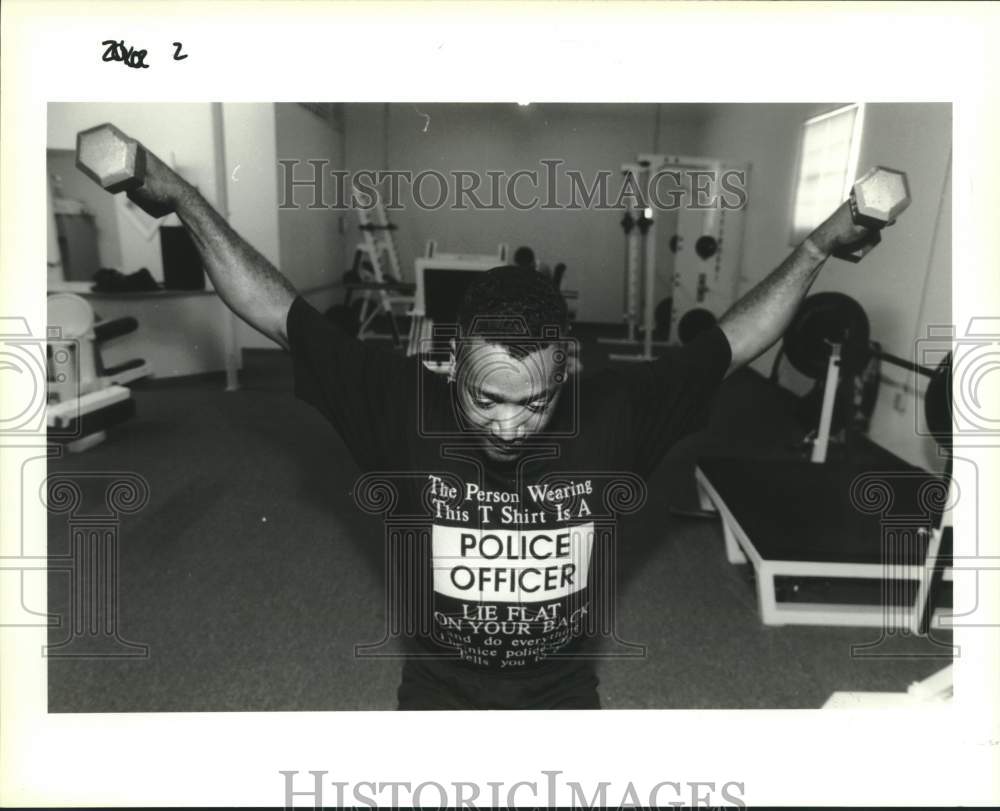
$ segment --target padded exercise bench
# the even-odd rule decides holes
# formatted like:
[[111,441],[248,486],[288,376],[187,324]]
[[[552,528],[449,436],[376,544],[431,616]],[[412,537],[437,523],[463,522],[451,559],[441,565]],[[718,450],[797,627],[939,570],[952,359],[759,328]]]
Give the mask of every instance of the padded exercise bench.
[[105,365],[101,353],[101,346],[112,339],[132,333],[139,327],[136,319],[128,316],[99,323],[88,301],[79,296],[63,292],[47,297],[49,335],[47,353],[47,423],[49,439],[65,443],[70,452],[81,452],[104,441],[107,430],[131,418],[135,413],[135,405],[128,384],[151,374],[153,370],[145,360],[137,358],[112,366]]
[[721,516],[727,559],[732,563],[749,563],[754,567],[760,616],[765,625],[875,626],[916,629],[923,624],[925,608],[935,597],[928,594],[936,580],[951,581],[951,530],[941,528],[946,479],[902,463],[874,470],[871,464],[725,458],[700,458],[695,471],[701,506]]

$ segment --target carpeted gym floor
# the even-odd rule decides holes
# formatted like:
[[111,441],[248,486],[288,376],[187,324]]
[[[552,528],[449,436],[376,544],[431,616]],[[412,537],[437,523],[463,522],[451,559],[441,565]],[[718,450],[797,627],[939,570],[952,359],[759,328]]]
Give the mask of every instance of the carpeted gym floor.
[[[354,645],[383,638],[382,525],[356,509],[350,493],[358,472],[339,439],[319,415],[293,398],[288,357],[277,351],[247,351],[239,392],[225,393],[221,376],[158,382],[134,389],[137,417],[112,431],[105,443],[82,454],[52,459],[49,472],[130,471],[145,477],[151,491],[148,506],[120,522],[119,633],[127,641],[149,645],[147,658],[49,658],[49,711],[54,712],[137,712],[394,709],[400,661],[354,657]],[[727,379],[707,430],[678,445],[650,480],[648,505],[623,523],[624,573],[618,617],[620,638],[648,646],[645,658],[607,659],[599,664],[603,705],[608,708],[817,708],[836,690],[897,691],[945,666],[940,645],[898,633],[879,650],[899,652],[896,658],[852,658],[851,645],[878,640],[877,629],[763,626],[758,617],[751,569],[726,563],[719,523],[675,516],[669,507],[697,508],[692,469],[699,452],[782,457],[802,432],[794,419],[791,399],[749,370]],[[53,571],[49,577],[49,611],[64,616],[70,599],[68,578]],[[50,555],[66,555],[70,528],[65,515],[49,517]],[[593,341],[602,330],[581,327],[582,355],[589,369],[604,363],[605,351]],[[92,479],[79,477],[85,492],[80,512],[103,512],[103,497]],[[52,628],[52,645],[67,637],[65,629]]]

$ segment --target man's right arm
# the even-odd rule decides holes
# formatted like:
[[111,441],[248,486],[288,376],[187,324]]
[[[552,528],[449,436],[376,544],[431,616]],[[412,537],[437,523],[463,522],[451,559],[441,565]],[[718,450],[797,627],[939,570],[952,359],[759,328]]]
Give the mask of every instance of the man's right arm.
[[264,257],[243,239],[203,197],[199,192],[147,149],[145,178],[142,187],[128,193],[130,198],[141,206],[146,203],[167,207],[176,213],[195,243],[214,288],[224,303],[244,321],[285,348],[289,348],[286,323],[289,310],[297,294],[290,282]]

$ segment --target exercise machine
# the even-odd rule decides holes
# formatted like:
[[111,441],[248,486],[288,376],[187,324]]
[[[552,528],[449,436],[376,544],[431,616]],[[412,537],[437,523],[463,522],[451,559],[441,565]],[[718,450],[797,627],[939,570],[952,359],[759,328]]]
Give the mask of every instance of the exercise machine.
[[[623,339],[600,338],[598,342],[608,345],[622,345],[642,349],[637,353],[610,353],[611,360],[631,361],[647,361],[655,359],[653,347],[665,346],[666,342],[654,340],[655,320],[655,246],[654,209],[649,206],[637,207],[629,195],[621,224],[625,235],[624,314],[626,333]],[[649,169],[649,162],[641,161],[621,165],[624,182],[634,188],[642,188],[642,182]]]
[[[750,176],[750,164],[727,161],[708,156],[644,154],[639,157],[649,162],[654,176],[675,178],[675,192],[683,194],[684,203],[677,208],[671,221],[672,233],[665,241],[670,265],[668,295],[657,306],[663,313],[656,321],[671,344],[685,345],[714,324],[736,299],[742,271],[742,247],[746,220],[744,205],[729,209],[721,204],[725,188],[724,179],[729,176],[733,184],[738,177],[746,195]],[[705,194],[711,202],[706,208],[699,198]]]
[[105,440],[108,429],[132,417],[135,409],[128,383],[150,375],[152,371],[148,363],[138,358],[112,366],[104,365],[101,353],[102,346],[111,340],[134,332],[139,326],[135,318],[125,317],[103,322],[97,321],[90,305],[83,297],[62,292],[47,298],[47,316],[49,332],[47,351],[48,404],[46,412],[49,437],[64,443],[71,452],[81,452]]
[[[640,292],[639,287],[642,270],[640,216],[631,196],[627,198],[625,213],[620,222],[625,238],[623,289],[625,335],[622,339],[599,338],[597,342],[608,345],[619,345],[638,346],[637,332],[639,320]],[[640,176],[640,166],[635,163],[625,163],[621,168],[625,183],[637,184]],[[648,227],[648,221],[643,219],[644,227]]]
[[[657,212],[654,206],[637,207],[626,197],[628,206],[621,222],[626,237],[624,290],[626,334],[624,339],[601,339],[604,344],[622,344],[636,348],[638,352],[611,354],[613,361],[650,361],[656,359],[655,348],[692,341],[703,330],[712,326],[734,299],[740,268],[743,216],[742,210],[725,211],[716,205],[706,208],[687,204]],[[742,170],[748,177],[748,167],[703,157],[641,153],[635,163],[622,164],[622,172],[642,191],[645,203],[662,202],[662,195],[652,195],[653,186],[693,171],[703,171],[710,195],[718,195],[722,170]],[[664,229],[670,234],[667,244],[669,251],[665,265],[669,295],[656,302],[658,230],[663,235]]]
[[826,461],[831,444],[845,444],[857,411],[869,418],[877,392],[877,375],[869,372],[869,367],[879,363],[879,353],[870,338],[870,325],[865,311],[855,299],[838,292],[822,292],[808,296],[801,304],[784,335],[772,366],[770,380],[778,386],[781,361],[786,360],[797,372],[814,382],[811,391],[800,399],[798,409],[800,420],[811,428],[802,443],[809,451],[811,461],[818,464]]
[[[762,459],[703,457],[698,460],[695,474],[701,506],[721,519],[726,556],[730,563],[753,565],[761,621],[767,625],[800,624],[877,627],[920,634],[940,625],[944,586],[952,580],[952,508],[957,498],[948,463],[942,476],[914,467],[883,451],[875,462]],[[949,383],[940,382],[928,386],[924,396],[927,425],[943,452],[950,446],[951,404]],[[950,379],[950,357],[933,370],[920,368],[936,382]]]

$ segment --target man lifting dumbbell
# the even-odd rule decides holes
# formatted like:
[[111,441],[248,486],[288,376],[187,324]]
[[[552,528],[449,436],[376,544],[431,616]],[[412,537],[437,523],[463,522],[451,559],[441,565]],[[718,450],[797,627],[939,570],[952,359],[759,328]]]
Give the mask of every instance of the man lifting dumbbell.
[[[611,573],[603,529],[617,520],[622,483],[647,477],[676,440],[700,427],[722,378],[766,350],[781,336],[820,269],[831,254],[860,258],[909,202],[903,174],[878,168],[858,181],[851,196],[772,272],[695,340],[646,365],[582,378],[569,375],[566,303],[547,279],[533,271],[509,266],[488,271],[468,288],[459,314],[451,374],[446,381],[417,362],[349,337],[304,301],[280,272],[239,236],[190,185],[139,144],[108,125],[79,134],[78,153],[81,168],[110,191],[122,191],[154,217],[175,211],[195,241],[217,293],[237,315],[292,353],[296,395],[316,407],[332,424],[363,471],[388,471],[396,513],[414,517],[421,529],[407,536],[407,566],[393,572],[407,577],[407,653],[399,695],[400,709],[567,709],[600,707],[592,655],[608,629],[599,620]],[[363,477],[355,491],[360,504],[374,508]]]

